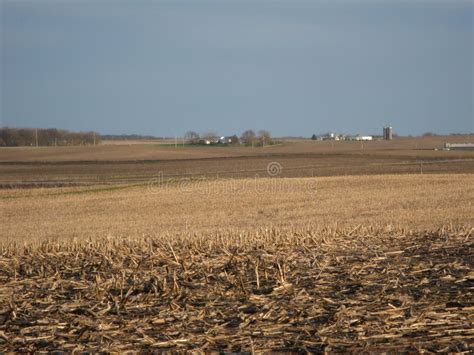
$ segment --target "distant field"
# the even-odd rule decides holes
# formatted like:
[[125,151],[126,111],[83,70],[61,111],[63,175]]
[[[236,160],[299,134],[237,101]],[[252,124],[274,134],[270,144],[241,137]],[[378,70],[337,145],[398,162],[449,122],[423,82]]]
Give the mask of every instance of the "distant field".
[[300,140],[284,140],[284,144],[262,148],[239,147],[199,146],[190,147],[179,144],[177,148],[169,140],[147,141],[109,141],[99,146],[45,147],[38,147],[0,148],[0,162],[17,161],[74,161],[157,160],[194,159],[225,157],[252,156],[263,156],[271,154],[352,153],[350,154],[371,153],[379,152],[383,155],[433,157],[457,157],[474,156],[474,152],[434,152],[435,148],[442,149],[445,143],[468,142],[474,143],[474,134],[464,136],[445,136],[410,138],[399,138],[392,141],[353,142],[349,141],[322,141]]
[[0,150],[0,187],[19,186],[62,186],[137,183],[145,183],[160,174],[167,178],[228,177],[241,178],[246,177],[265,176],[267,165],[272,162],[278,162],[282,167],[279,177],[299,177],[349,175],[443,173],[474,173],[474,151],[434,151],[435,147],[442,148],[444,140],[455,141],[463,141],[472,140],[472,136],[460,137],[456,136],[447,138],[437,137],[412,139],[404,138],[388,142],[384,141],[368,142],[287,141],[280,145],[262,148],[240,147],[207,147],[203,146],[185,147],[164,146],[159,144],[105,145],[94,147],[5,148]]

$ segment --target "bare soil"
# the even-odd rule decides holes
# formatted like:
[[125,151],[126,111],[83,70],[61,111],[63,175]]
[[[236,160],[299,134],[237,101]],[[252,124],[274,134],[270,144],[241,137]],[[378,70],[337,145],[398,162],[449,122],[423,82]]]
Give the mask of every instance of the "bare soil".
[[0,187],[6,188],[17,187],[50,187],[107,184],[144,183],[160,175],[166,178],[226,177],[240,178],[245,177],[267,176],[267,165],[275,161],[281,166],[280,177],[298,177],[385,174],[470,173],[474,173],[474,151],[435,151],[433,147],[442,147],[443,140],[460,141],[472,140],[471,136],[459,137],[412,138],[405,138],[392,141],[356,142],[345,142],[286,141],[279,145],[262,148],[240,147],[188,147],[176,148],[150,144],[135,145],[107,145],[92,147],[6,148],[0,150]]

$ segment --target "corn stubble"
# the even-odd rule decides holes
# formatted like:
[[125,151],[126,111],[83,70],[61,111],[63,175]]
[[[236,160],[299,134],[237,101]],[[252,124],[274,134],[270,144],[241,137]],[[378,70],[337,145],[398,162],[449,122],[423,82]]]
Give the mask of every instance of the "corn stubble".
[[164,350],[183,351],[353,351],[473,351],[473,289],[474,283],[472,229],[451,227],[430,232],[410,231],[359,227],[351,229],[328,228],[317,230],[264,229],[253,232],[201,234],[183,233],[152,238],[116,239],[108,238],[59,242],[45,241],[20,246],[13,244],[0,246],[0,351],[81,350],[86,351]]

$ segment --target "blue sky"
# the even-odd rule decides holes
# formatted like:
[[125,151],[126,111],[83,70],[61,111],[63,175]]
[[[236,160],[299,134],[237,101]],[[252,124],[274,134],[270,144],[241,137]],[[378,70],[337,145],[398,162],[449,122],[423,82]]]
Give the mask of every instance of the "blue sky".
[[391,124],[399,134],[474,132],[473,94],[474,2],[453,0],[447,1],[344,1],[338,0],[292,1],[146,1],[78,0],[50,1],[0,0],[1,60],[1,125],[21,127],[56,127],[74,130],[97,130],[103,133],[134,133],[164,136],[178,136],[191,129],[199,132],[214,131],[224,134],[240,133],[247,128],[269,130],[275,135],[308,136],[329,131],[348,133],[381,134],[382,126]]

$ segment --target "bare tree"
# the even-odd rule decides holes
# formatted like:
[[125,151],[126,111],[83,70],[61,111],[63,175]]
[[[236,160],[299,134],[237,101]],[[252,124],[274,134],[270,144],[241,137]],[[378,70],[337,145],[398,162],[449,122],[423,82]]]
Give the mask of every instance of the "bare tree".
[[260,130],[258,133],[258,138],[259,142],[262,146],[266,145],[271,144],[271,135],[269,131],[265,130]]
[[40,146],[63,145],[83,144],[83,145],[96,143],[100,142],[100,135],[96,132],[73,132],[64,130],[52,129],[39,129],[17,128],[12,128],[4,127],[0,129],[0,145],[13,146],[32,146],[37,144]]
[[196,144],[198,143],[200,138],[199,134],[193,131],[189,131],[185,133],[184,137],[185,141],[189,144]]
[[246,145],[252,145],[255,143],[256,139],[256,135],[254,131],[252,130],[246,130],[246,131],[242,133],[241,138],[242,143]]
[[218,137],[217,133],[211,131],[203,134],[202,137],[205,140],[207,140],[213,143],[218,139]]
[[240,144],[240,141],[238,136],[234,134],[230,137],[229,138],[230,142],[229,143],[233,145],[237,145]]

